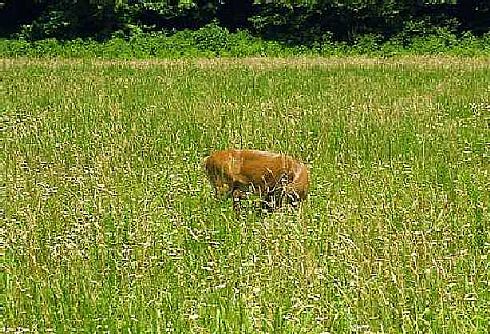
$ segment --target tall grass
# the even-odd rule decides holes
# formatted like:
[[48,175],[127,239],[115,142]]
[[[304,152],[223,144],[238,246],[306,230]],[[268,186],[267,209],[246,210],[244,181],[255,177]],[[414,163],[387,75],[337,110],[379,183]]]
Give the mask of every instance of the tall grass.
[[[3,60],[0,86],[1,140],[1,185],[3,324],[3,331],[107,332],[340,333],[362,332],[483,333],[490,327],[490,191],[490,67],[488,61],[444,58],[413,58],[379,61],[349,58],[333,60],[307,59],[262,60],[258,59],[173,62],[122,62]],[[200,166],[202,158],[211,151],[227,147],[256,148],[287,152],[311,164],[312,188],[308,202],[299,211],[285,210],[261,218],[251,209],[236,217],[229,202],[214,199]]]

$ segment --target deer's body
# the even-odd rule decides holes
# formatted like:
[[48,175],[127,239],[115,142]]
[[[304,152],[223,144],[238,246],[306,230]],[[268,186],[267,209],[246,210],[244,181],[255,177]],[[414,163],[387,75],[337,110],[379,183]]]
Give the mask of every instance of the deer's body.
[[244,197],[249,193],[255,193],[262,197],[269,208],[273,209],[281,205],[284,199],[289,203],[295,205],[306,198],[309,186],[309,172],[305,164],[289,156],[283,154],[256,150],[231,150],[217,151],[205,159],[204,166],[209,179],[216,192],[217,196],[229,195],[233,197],[234,208],[238,211],[240,199]]

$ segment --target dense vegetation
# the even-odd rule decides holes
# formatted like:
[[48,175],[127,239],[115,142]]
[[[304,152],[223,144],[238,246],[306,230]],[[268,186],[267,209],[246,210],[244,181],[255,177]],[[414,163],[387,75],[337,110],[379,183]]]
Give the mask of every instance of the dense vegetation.
[[[28,55],[75,55],[79,50],[82,55],[115,56],[117,52],[110,53],[113,47],[124,56],[140,57],[195,55],[268,55],[313,54],[376,53],[386,55],[401,53],[437,53],[444,52],[470,54],[488,53],[490,18],[490,2],[483,0],[462,0],[429,2],[410,0],[386,0],[373,2],[369,0],[266,1],[218,0],[175,1],[149,0],[12,0],[0,3],[0,36],[11,40],[2,42],[0,54],[9,57],[24,52]],[[106,42],[99,45],[93,41]],[[150,45],[144,46],[146,40]]]
[[[6,332],[64,332],[297,333],[485,333],[490,327],[490,191],[490,93],[490,62],[480,58],[405,57],[392,59],[319,58],[165,61],[36,60],[32,59],[2,60],[1,114],[0,123],[2,253],[2,329]],[[310,197],[300,211],[286,210],[260,217],[253,209],[236,218],[229,201],[216,201],[200,167],[202,158],[212,150],[230,147],[250,147],[287,152],[309,163],[313,180]]]
[[245,31],[233,33],[213,23],[195,31],[186,30],[178,32],[170,36],[159,34],[140,34],[128,38],[114,37],[104,42],[80,39],[64,41],[53,39],[46,39],[37,41],[19,40],[0,40],[0,55],[4,57],[57,57],[80,58],[128,59],[175,58],[228,56],[235,57],[291,56],[306,55],[310,56],[363,55],[389,57],[398,55],[417,54],[468,56],[490,55],[490,33],[478,38],[471,34],[467,34],[460,38],[446,29],[440,29],[435,33],[427,36],[413,37],[410,42],[404,43],[397,39],[393,39],[382,43],[370,34],[364,36],[351,45],[341,42],[328,41],[308,47],[298,45],[292,46],[276,41],[268,41],[252,36]]

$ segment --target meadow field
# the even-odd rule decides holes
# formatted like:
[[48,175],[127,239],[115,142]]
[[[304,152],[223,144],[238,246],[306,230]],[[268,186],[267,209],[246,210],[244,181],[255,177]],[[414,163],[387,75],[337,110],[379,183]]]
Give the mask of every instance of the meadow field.
[[[1,329],[5,332],[186,333],[487,333],[490,323],[490,58],[409,57],[388,59],[342,58],[227,59],[172,61],[135,61],[0,59],[0,177],[1,267]],[[252,198],[238,217],[232,210],[231,200],[216,200],[201,167],[202,159],[212,151],[230,147],[263,149],[289,153],[310,165],[312,183],[310,197],[298,211],[288,207],[267,216],[256,212]]]

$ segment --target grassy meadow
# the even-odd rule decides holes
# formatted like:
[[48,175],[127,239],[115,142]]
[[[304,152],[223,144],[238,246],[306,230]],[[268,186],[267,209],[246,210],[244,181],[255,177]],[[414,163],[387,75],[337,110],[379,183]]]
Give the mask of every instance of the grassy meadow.
[[[406,57],[383,60],[358,58],[321,59],[317,58],[162,61],[133,61],[0,59],[0,188],[2,319],[3,332],[181,333],[485,333],[490,327],[490,64],[489,58]],[[286,152],[310,164],[312,184],[309,200],[297,211],[287,208],[270,215],[258,215],[253,203],[245,203],[241,216],[234,215],[230,200],[216,200],[201,168],[202,158],[214,150],[233,147],[263,149]]]

